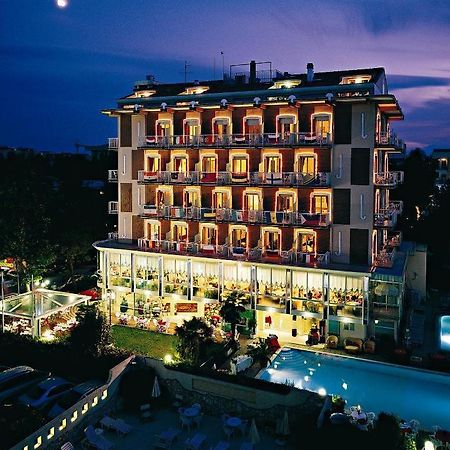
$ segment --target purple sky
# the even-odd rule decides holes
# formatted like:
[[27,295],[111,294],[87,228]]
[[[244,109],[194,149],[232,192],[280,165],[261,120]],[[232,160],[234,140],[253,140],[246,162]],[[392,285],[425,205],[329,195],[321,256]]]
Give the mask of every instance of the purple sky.
[[282,71],[303,72],[308,61],[314,62],[317,71],[377,66],[386,67],[391,92],[397,95],[406,117],[403,123],[393,125],[410,147],[450,147],[450,0],[339,0],[303,1],[229,0],[223,1],[183,0],[70,0],[67,9],[57,9],[54,0],[0,0],[0,100],[4,108],[0,125],[0,145],[23,146],[53,150],[73,150],[75,142],[98,144],[116,134],[114,121],[98,114],[101,108],[113,106],[116,98],[129,92],[133,82],[152,72],[161,81],[182,81],[184,60],[190,63],[190,79],[212,78],[214,56],[218,74],[221,67],[220,50],[225,51],[225,65],[247,62],[251,59],[272,61],[274,66]]

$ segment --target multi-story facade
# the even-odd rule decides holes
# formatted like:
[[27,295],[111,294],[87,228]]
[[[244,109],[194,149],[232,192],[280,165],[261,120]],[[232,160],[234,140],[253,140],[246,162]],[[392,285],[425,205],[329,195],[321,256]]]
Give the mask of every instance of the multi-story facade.
[[436,176],[435,185],[439,188],[445,187],[447,183],[450,178],[449,164],[450,156],[450,148],[446,149],[434,149],[431,155],[432,160],[435,161],[435,170]]
[[258,334],[275,333],[287,340],[303,340],[313,325],[320,326],[322,333],[359,337],[387,334],[397,338],[402,309],[407,253],[401,250],[401,234],[395,231],[396,220],[402,209],[401,202],[390,200],[390,191],[402,182],[403,173],[390,171],[389,155],[404,151],[404,144],[391,131],[391,122],[404,118],[396,98],[388,92],[386,77],[382,68],[316,73],[310,63],[305,74],[271,73],[262,77],[252,61],[249,73],[223,80],[175,84],[158,84],[152,78],[136,83],[131,94],[119,100],[117,107],[103,112],[118,120],[118,137],[110,139],[109,146],[118,152],[118,170],[109,176],[118,183],[118,201],[110,203],[110,212],[118,215],[118,229],[109,239],[95,244],[99,254],[100,283],[109,303],[111,318],[131,324],[144,324],[154,308],[176,321],[191,315],[212,315],[217,313],[221,300],[232,290],[240,290],[248,308],[255,310]]

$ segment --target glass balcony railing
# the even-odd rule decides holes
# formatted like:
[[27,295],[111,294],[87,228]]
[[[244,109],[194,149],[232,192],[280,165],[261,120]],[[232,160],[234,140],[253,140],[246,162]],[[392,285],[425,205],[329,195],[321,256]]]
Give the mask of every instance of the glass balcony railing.
[[214,172],[194,171],[185,172],[173,171],[159,171],[155,172],[145,171],[138,171],[138,182],[144,184],[150,183],[165,184],[191,184],[195,185],[202,184],[223,185],[270,186],[286,186],[290,187],[305,186],[317,187],[322,186],[326,187],[330,185],[330,172],[309,173],[293,172],[281,172],[273,173],[257,172],[235,173],[227,171]]
[[118,213],[119,205],[118,201],[109,201],[108,204],[108,213],[111,214],[116,214]]
[[397,136],[394,132],[381,132],[377,134],[376,139],[376,144],[380,146],[387,146],[395,148],[402,150],[404,150],[406,146],[404,141]]
[[117,182],[118,180],[118,170],[108,170],[108,181],[111,182]]
[[324,214],[304,212],[269,211],[257,210],[239,210],[227,208],[213,208],[170,206],[159,207],[155,205],[143,205],[141,211],[141,216],[151,218],[176,219],[199,220],[203,222],[249,223],[250,224],[273,225],[290,225],[317,228],[322,228],[330,225],[330,213]]
[[300,132],[287,134],[273,133],[239,134],[227,134],[223,135],[213,134],[204,134],[195,136],[179,135],[159,136],[151,135],[138,137],[138,143],[139,147],[158,147],[162,148],[175,147],[271,147],[276,146],[287,147],[303,145],[322,146],[331,145],[332,139],[329,133],[323,134],[319,134],[308,132]]
[[119,145],[119,141],[118,138],[108,138],[108,148],[111,149],[118,149]]

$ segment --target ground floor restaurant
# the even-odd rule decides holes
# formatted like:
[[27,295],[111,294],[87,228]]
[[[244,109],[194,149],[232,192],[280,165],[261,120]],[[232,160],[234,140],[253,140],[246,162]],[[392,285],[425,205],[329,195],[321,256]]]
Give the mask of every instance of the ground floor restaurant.
[[99,283],[103,292],[103,305],[112,323],[117,323],[171,333],[183,320],[193,317],[203,317],[215,324],[220,322],[219,310],[221,302],[233,291],[239,291],[242,303],[250,310],[255,312],[256,326],[255,332],[259,335],[276,334],[288,341],[299,342],[306,339],[312,328],[317,328],[323,338],[328,334],[335,334],[343,340],[347,337],[365,338],[372,335],[386,334],[396,338],[403,292],[402,285],[398,284],[394,287],[388,283],[372,281],[369,274],[253,263],[176,255],[153,254],[115,249],[99,250]]

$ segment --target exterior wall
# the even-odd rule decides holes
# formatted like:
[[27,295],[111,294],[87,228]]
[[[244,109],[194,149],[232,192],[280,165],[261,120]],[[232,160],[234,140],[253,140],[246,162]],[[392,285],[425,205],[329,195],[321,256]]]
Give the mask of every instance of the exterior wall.
[[413,253],[409,255],[408,260],[406,272],[406,282],[409,287],[414,291],[418,293],[421,299],[426,299],[426,283],[427,261],[427,249],[425,245],[417,245]]

